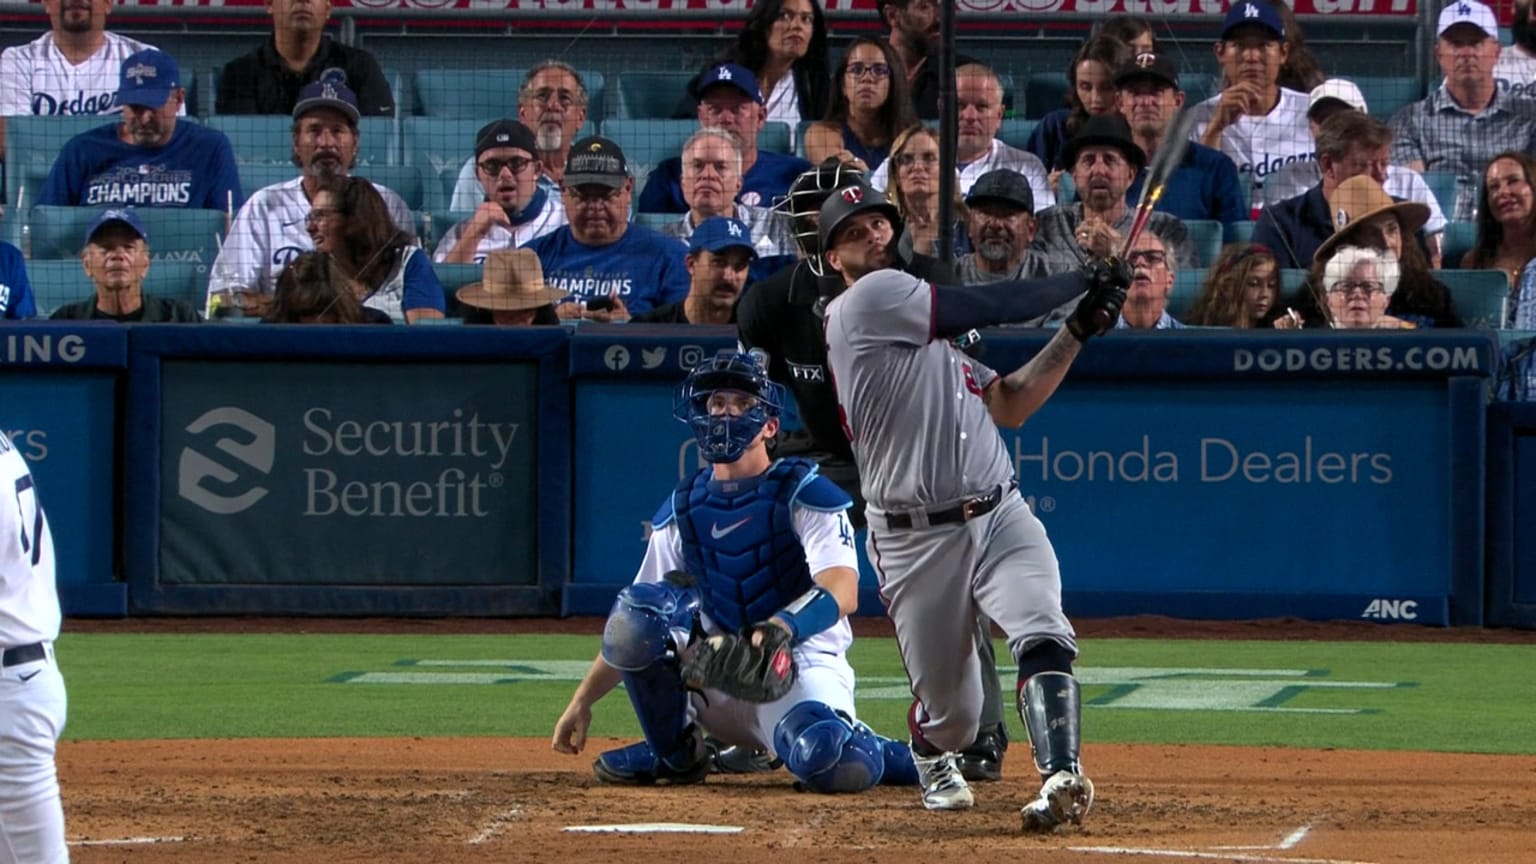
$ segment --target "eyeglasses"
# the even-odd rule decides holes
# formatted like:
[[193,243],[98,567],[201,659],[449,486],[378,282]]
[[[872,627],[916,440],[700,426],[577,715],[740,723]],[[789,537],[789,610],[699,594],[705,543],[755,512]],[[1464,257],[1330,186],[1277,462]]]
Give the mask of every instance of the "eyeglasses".
[[306,225],[311,225],[319,221],[324,218],[340,214],[340,209],[329,207],[314,207],[305,215],[305,221]]
[[1165,252],[1152,250],[1136,250],[1127,254],[1126,259],[1127,263],[1133,267],[1144,265],[1148,267],[1159,267],[1165,265],[1167,261],[1167,256]]
[[1382,282],[1362,281],[1343,281],[1336,283],[1328,289],[1329,293],[1342,295],[1346,298],[1355,293],[1359,293],[1368,298],[1374,294],[1384,292],[1385,288]]
[[922,153],[902,153],[895,157],[896,164],[900,167],[909,167],[919,161],[925,165],[936,165],[939,160],[939,154],[936,152],[926,152]]
[[572,196],[582,205],[606,204],[615,201],[621,194],[623,188],[595,188],[589,186],[575,188],[567,187],[564,191]]
[[512,157],[508,159],[487,159],[478,163],[479,169],[489,176],[499,176],[504,168],[510,168],[514,175],[521,175],[535,160],[522,157]]
[[850,77],[859,78],[868,76],[878,80],[888,78],[891,73],[891,68],[887,63],[879,62],[868,64],[860,62],[851,62],[845,68],[845,74]]

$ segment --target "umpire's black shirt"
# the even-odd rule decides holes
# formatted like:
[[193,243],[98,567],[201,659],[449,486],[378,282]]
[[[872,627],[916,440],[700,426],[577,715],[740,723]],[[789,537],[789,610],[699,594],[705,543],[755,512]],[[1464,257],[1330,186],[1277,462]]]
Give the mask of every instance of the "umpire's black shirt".
[[337,68],[344,72],[347,85],[357,97],[359,113],[365,116],[394,116],[395,101],[387,81],[374,57],[367,51],[342,45],[324,35],[314,56],[302,71],[294,72],[277,51],[274,37],[269,36],[259,47],[227,63],[221,72],[216,100],[216,111],[221,114],[290,114],[303,87],[318,80],[327,69]]
[[[827,369],[827,356],[822,319],[816,303],[824,292],[807,264],[803,261],[749,287],[737,307],[739,338],[745,349],[760,348],[769,353],[769,377],[792,391],[803,425],[812,438],[816,449],[852,463],[851,445],[841,427],[836,392]],[[956,281],[951,270],[932,257],[916,254],[905,271],[932,282],[949,283]],[[827,295],[834,294],[842,278],[834,274],[831,278]]]

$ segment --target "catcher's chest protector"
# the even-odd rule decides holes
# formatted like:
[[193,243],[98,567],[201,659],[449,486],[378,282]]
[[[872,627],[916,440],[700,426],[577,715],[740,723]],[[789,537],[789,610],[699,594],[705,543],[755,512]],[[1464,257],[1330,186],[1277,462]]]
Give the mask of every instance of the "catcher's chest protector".
[[703,611],[726,632],[738,632],[745,626],[762,621],[814,586],[803,549],[792,527],[791,500],[814,464],[802,459],[777,460],[761,477],[743,482],[733,490],[711,487],[711,473],[707,468],[680,484],[672,499],[687,569],[703,590]]

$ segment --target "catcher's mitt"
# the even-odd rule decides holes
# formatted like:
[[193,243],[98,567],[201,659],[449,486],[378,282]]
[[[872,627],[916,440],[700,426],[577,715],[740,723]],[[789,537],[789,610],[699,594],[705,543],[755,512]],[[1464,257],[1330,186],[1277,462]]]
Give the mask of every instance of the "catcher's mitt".
[[[698,690],[713,689],[745,701],[760,703],[773,702],[787,694],[797,678],[791,648],[791,635],[781,627],[771,624],[760,624],[739,635],[731,634],[708,637],[687,650],[682,664],[682,679],[689,688]],[[761,634],[760,644],[752,645],[753,634]]]

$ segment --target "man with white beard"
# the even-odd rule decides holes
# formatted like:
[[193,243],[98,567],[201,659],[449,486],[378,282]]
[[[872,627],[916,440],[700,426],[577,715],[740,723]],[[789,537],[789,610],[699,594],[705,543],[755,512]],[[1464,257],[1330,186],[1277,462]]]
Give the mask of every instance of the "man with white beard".
[[967,231],[974,251],[958,259],[955,266],[963,284],[981,284],[1002,281],[1034,278],[1046,275],[1045,260],[1039,252],[1031,248],[1037,225],[1033,212],[1034,202],[1030,183],[1020,174],[1008,169],[996,169],[980,176],[964,200],[971,214]]
[[[587,119],[588,92],[579,74],[566,62],[550,59],[531,68],[519,92],[518,121],[534,132],[541,171],[539,181],[552,194],[558,195],[564,172],[567,153]],[[475,173],[475,161],[471,158],[462,166],[449,207],[454,212],[475,210],[484,200],[484,194]]]

